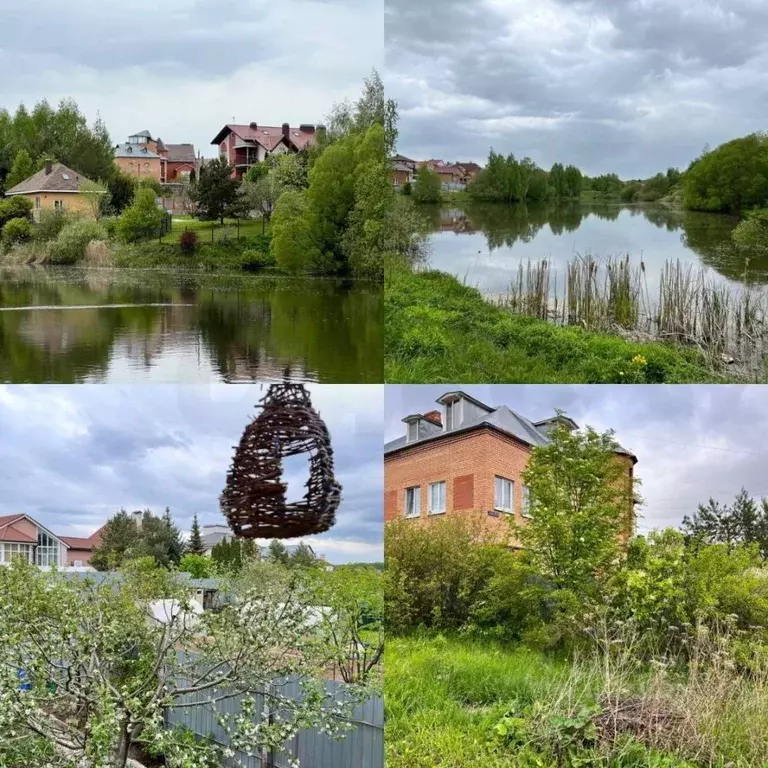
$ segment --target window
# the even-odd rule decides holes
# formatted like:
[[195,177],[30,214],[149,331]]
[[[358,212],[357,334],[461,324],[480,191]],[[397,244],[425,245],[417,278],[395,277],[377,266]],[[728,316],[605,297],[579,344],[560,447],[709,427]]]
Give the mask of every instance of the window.
[[420,517],[420,486],[413,487],[405,488],[405,493],[404,514],[406,518],[415,517]]
[[0,544],[0,562],[10,564],[15,557],[24,557],[27,561],[32,562],[32,546],[28,544],[9,543]]
[[37,565],[42,566],[46,566],[59,565],[59,544],[57,540],[40,529],[38,530]]
[[413,422],[408,422],[408,429],[407,442],[412,442],[418,439],[418,434],[419,428],[418,421]]
[[54,208],[57,209],[63,209],[64,205],[63,200],[55,200],[54,203]]
[[35,207],[36,209],[40,209],[41,205],[41,199],[38,195],[35,199]]
[[447,432],[452,429],[454,425],[454,413],[457,402],[450,402],[445,404],[446,412],[446,422],[445,426]]
[[514,483],[506,478],[495,476],[495,496],[494,505],[495,509],[509,513],[513,513],[514,499]]
[[523,485],[522,488],[522,515],[525,517],[531,517],[530,508],[529,490],[527,486]]
[[446,512],[446,481],[440,481],[429,485],[428,510],[429,514],[438,514]]

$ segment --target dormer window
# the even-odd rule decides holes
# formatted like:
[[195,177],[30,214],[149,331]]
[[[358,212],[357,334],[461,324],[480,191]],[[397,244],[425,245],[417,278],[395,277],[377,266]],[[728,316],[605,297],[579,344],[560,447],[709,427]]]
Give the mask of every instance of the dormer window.
[[445,428],[447,432],[454,428],[455,418],[458,412],[457,411],[458,401],[450,402],[445,404]]
[[407,436],[408,442],[412,442],[418,439],[418,421],[415,421],[408,424],[408,432]]

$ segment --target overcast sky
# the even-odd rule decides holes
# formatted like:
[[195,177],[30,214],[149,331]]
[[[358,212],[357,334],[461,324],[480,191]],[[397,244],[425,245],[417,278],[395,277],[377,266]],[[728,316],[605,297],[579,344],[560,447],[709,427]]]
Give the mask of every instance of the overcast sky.
[[490,406],[506,405],[518,413],[534,421],[552,416],[556,408],[562,409],[582,427],[590,425],[599,430],[614,429],[618,441],[637,456],[636,475],[643,481],[639,490],[646,503],[639,509],[638,532],[644,533],[653,528],[679,525],[684,515],[692,513],[710,497],[729,504],[743,486],[754,496],[768,496],[768,452],[764,438],[768,431],[768,386],[753,385],[675,386],[620,386],[498,385],[490,386],[424,385],[404,387],[386,386],[385,439],[390,440],[404,434],[403,416],[416,412],[423,413],[436,408],[435,401],[446,392],[461,389]]
[[[218,510],[218,497],[223,488],[233,452],[248,421],[257,413],[254,406],[267,390],[260,385],[168,386],[41,385],[0,387],[0,515],[27,513],[59,535],[89,536],[120,508],[131,510],[149,508],[159,515],[168,505],[180,527],[188,534],[195,512],[202,525],[225,522]],[[336,524],[329,532],[305,539],[319,553],[325,554],[331,563],[383,560],[382,463],[383,395],[380,385],[308,385],[314,403],[329,428],[335,454],[336,474],[344,489]],[[287,478],[290,487],[305,482],[296,474]]]
[[206,155],[216,155],[209,143],[224,124],[234,121],[277,125],[321,122],[334,103],[359,95],[364,77],[383,63],[382,0],[240,0],[232,4],[213,0],[133,0],[124,3],[113,0],[43,0],[31,6],[27,0],[2,0],[0,7],[0,70],[9,76],[0,77],[0,105],[14,111],[22,100],[29,108],[44,97],[54,104],[64,97],[73,97],[91,122],[100,112],[115,143],[127,140],[127,135],[145,129],[171,143],[191,142]]
[[474,0],[386,0],[386,82],[389,94],[400,103],[400,152],[412,157],[483,161],[491,145],[500,152],[530,157],[547,169],[556,161],[576,164],[591,175],[614,171],[624,178],[646,177],[672,166],[685,167],[704,148],[764,128],[768,94],[768,37],[768,3],[760,0]]

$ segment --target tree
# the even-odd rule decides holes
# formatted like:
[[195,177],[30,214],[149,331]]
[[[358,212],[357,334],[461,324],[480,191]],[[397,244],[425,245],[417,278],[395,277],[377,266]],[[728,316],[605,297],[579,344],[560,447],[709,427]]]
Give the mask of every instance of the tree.
[[764,212],[755,212],[744,219],[735,227],[731,234],[732,239],[735,244],[750,251],[765,252],[768,248],[768,215]]
[[[14,749],[26,751],[25,768],[78,765],[84,768],[125,768],[130,754],[138,748],[164,755],[165,764],[180,766],[222,764],[222,750],[209,742],[186,738],[183,732],[166,726],[164,712],[181,697],[193,693],[205,708],[218,709],[221,701],[239,694],[239,716],[220,719],[219,726],[237,748],[256,755],[263,749],[282,751],[302,727],[320,729],[334,735],[342,733],[353,705],[369,696],[372,688],[366,681],[327,698],[320,671],[334,660],[322,627],[309,629],[305,586],[283,569],[260,568],[257,577],[244,579],[232,586],[231,597],[218,612],[207,611],[191,620],[188,610],[194,591],[181,580],[160,569],[128,569],[119,580],[72,580],[57,572],[45,572],[20,561],[0,571],[0,710],[2,733],[13,734]],[[178,608],[166,621],[149,620],[152,604],[160,595],[172,600]],[[300,699],[287,697],[273,682],[278,679],[298,680],[303,690]],[[41,738],[54,754],[35,756],[35,744]],[[0,758],[8,745],[6,737],[0,743]]]
[[416,202],[423,203],[430,203],[439,202],[441,198],[442,184],[439,174],[424,163],[419,169],[415,178],[412,190],[411,195]]
[[96,570],[102,571],[113,570],[120,567],[130,556],[131,549],[135,546],[138,533],[136,524],[132,517],[125,510],[121,510],[111,518],[107,522],[102,531],[100,543],[94,547],[90,563]]
[[[317,566],[318,562],[318,558],[314,554],[311,548],[302,541],[296,547],[293,553],[291,553],[288,559],[288,564],[292,567],[306,567],[311,568]],[[272,540],[274,542],[279,540]]]
[[194,514],[189,542],[186,549],[188,553],[196,555],[204,555],[205,551],[203,543],[198,519],[197,514]]
[[173,520],[169,507],[166,507],[163,519],[166,529],[166,533],[168,545],[168,558],[170,563],[174,565],[178,565],[184,552],[185,548],[180,530]]
[[118,234],[123,241],[130,243],[159,236],[165,217],[165,212],[158,207],[155,194],[151,189],[145,187],[137,189],[133,202],[129,207],[125,209],[117,226]]
[[201,554],[186,553],[181,559],[179,565],[179,570],[190,574],[194,578],[199,579],[210,578],[214,576],[216,571],[215,564],[212,559]]
[[594,594],[598,583],[615,570],[620,562],[624,539],[631,533],[634,515],[634,480],[628,476],[625,464],[618,456],[612,432],[598,433],[588,426],[585,431],[571,430],[565,421],[559,420],[549,433],[550,443],[533,449],[528,465],[522,475],[527,490],[530,518],[523,525],[511,520],[514,535],[518,538],[535,570],[556,588],[580,595]]
[[288,565],[290,561],[290,557],[284,544],[278,539],[272,539],[268,548],[267,558],[269,562],[285,565]]
[[280,196],[273,215],[272,234],[270,249],[278,267],[283,271],[294,274],[305,272],[319,271],[324,262],[323,254],[318,243],[319,238],[311,210],[311,204],[305,193],[294,191],[286,191]]
[[239,190],[245,201],[245,207],[248,212],[257,211],[262,219],[263,224],[270,221],[276,204],[284,188],[273,171],[255,181],[244,181]]
[[201,170],[200,177],[196,185],[196,199],[199,209],[199,214],[202,219],[209,220],[219,220],[222,226],[226,217],[237,211],[240,202],[239,193],[239,182],[231,176],[233,169],[224,157],[220,157],[205,164]]
[[79,191],[86,200],[90,211],[94,219],[98,221],[101,217],[105,201],[109,199],[109,193],[107,185],[99,182],[90,181],[86,179],[81,182]]
[[6,223],[12,219],[23,218],[28,220],[32,218],[32,212],[33,206],[32,201],[22,196],[13,196],[5,199],[0,199],[0,228],[2,228]]
[[135,194],[136,186],[135,178],[117,169],[107,181],[107,187],[109,194],[111,206],[115,213],[119,214],[132,203]]
[[268,176],[272,176],[274,188],[278,190],[292,189],[300,191],[306,189],[309,184],[307,159],[304,153],[284,153],[276,157],[272,162]]
[[15,156],[11,170],[6,179],[6,185],[9,189],[25,180],[34,174],[35,170],[34,164],[28,152],[24,149],[20,149]]

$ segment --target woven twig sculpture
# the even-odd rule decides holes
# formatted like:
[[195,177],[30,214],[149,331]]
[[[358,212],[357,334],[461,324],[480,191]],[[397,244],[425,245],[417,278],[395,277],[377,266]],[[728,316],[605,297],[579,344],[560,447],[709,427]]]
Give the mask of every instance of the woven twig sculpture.
[[[245,429],[235,453],[227,478],[227,484],[220,497],[220,507],[235,535],[244,538],[289,538],[327,531],[335,522],[335,513],[341,498],[341,485],[334,479],[333,454],[327,427],[312,406],[309,394],[303,385],[290,383],[272,384],[262,402],[262,411]],[[282,478],[282,458],[299,454],[309,454],[309,477],[306,494],[301,500],[288,502],[286,498],[287,485]]]

